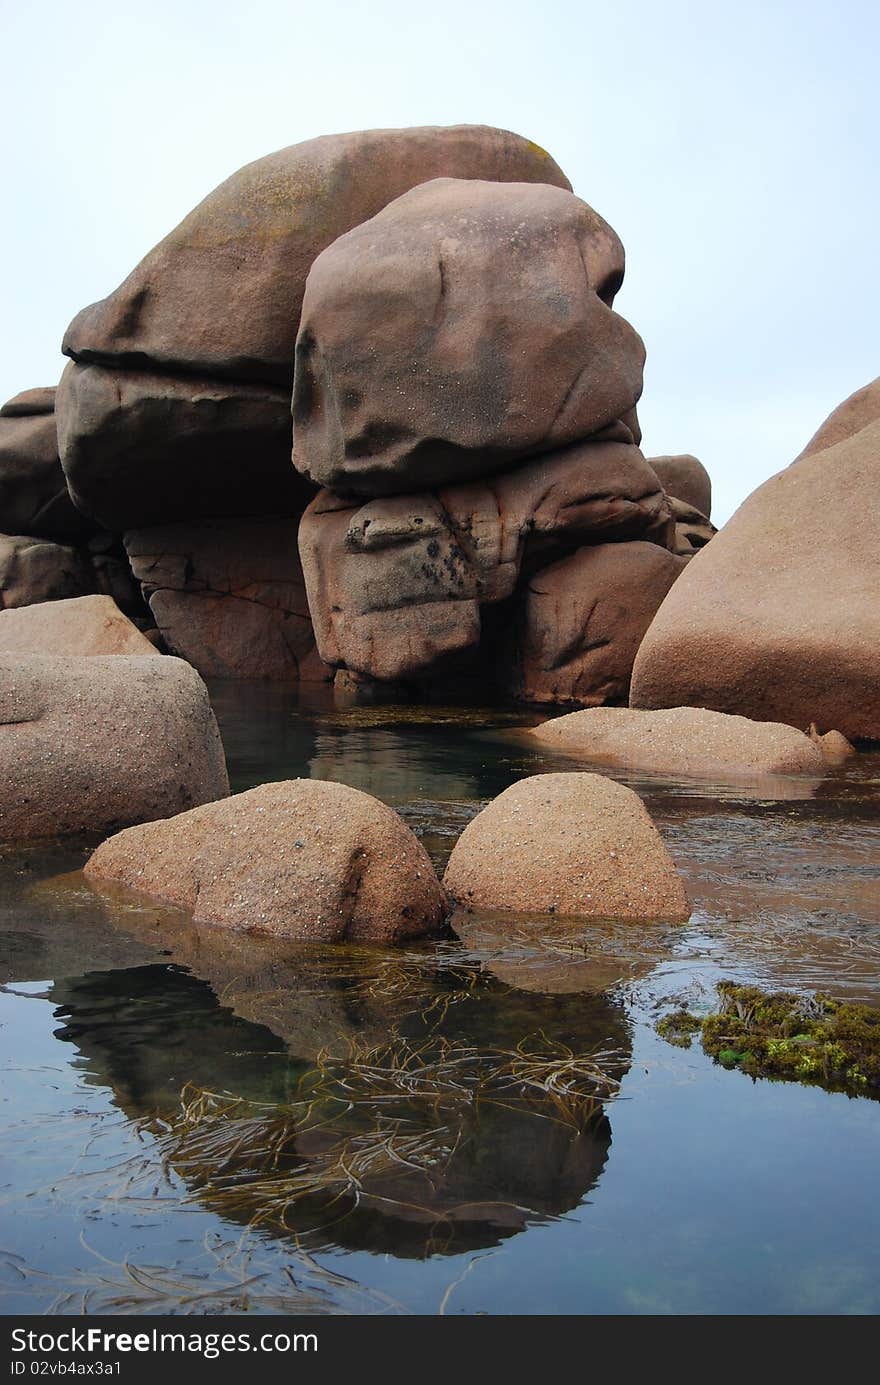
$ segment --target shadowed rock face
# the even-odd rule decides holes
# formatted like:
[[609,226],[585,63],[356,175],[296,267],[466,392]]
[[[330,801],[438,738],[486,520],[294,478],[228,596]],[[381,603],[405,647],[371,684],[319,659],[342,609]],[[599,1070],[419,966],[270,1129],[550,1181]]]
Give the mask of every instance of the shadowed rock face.
[[84,596],[96,592],[96,576],[87,553],[80,549],[36,537],[0,534],[0,609],[24,607],[37,603]]
[[140,616],[146,614],[117,540],[111,534],[99,532],[95,522],[75,507],[58,455],[55,406],[58,391],[54,388],[35,388],[12,398],[0,411],[0,608],[18,607],[99,593],[113,598],[128,614]]
[[310,269],[296,347],[294,465],[318,484],[371,497],[475,479],[529,455],[556,449],[612,426],[633,410],[641,392],[644,349],[635,331],[610,308],[623,277],[623,248],[613,230],[584,202],[558,187],[440,178],[412,190],[326,249]]
[[111,598],[127,615],[142,620],[147,613],[126,559],[120,555],[121,547],[111,535],[97,534],[83,547],[76,547],[33,536],[0,534],[0,609],[22,608],[43,603],[100,595]]
[[592,539],[654,537],[661,543],[670,538],[670,510],[656,477],[634,444],[621,442],[586,442],[542,457],[485,480],[419,494],[377,499],[360,505],[322,490],[306,511],[299,532],[300,551],[319,652],[325,661],[379,679],[403,678],[431,671],[451,656],[478,649],[482,632],[481,607],[507,599],[514,591],[524,563],[530,571]]
[[538,703],[576,703],[587,706],[627,699],[632,665],[642,639],[662,601],[686,564],[684,559],[651,542],[627,542],[583,547],[575,554],[535,573],[521,590],[514,625],[510,690],[521,700]]
[[170,649],[193,664],[204,676],[280,680],[328,681],[333,672],[318,657],[292,524],[289,520],[265,517],[245,520],[212,520],[129,531],[124,539],[135,576],[139,579],[157,625]]
[[56,389],[38,388],[20,393],[0,408],[0,531],[8,534],[33,536],[64,543],[82,543],[95,532],[95,524],[77,511],[71,499],[58,454],[55,414]]
[[291,435],[288,394],[283,388],[253,383],[245,384],[92,365],[68,365],[58,389],[58,439],[67,482],[78,506],[112,531],[196,517],[269,513],[298,516],[314,490],[290,466]]
[[673,496],[667,496],[674,520],[674,537],[672,547],[675,554],[686,559],[691,557],[709,542],[717,532],[714,526],[703,513]]
[[859,426],[872,412],[879,392],[877,382],[841,405],[797,461],[759,488],[742,506],[709,546],[694,558],[661,607],[639,651],[633,673],[631,703],[638,707],[700,706],[766,720],[785,721],[804,730],[814,721],[820,731],[835,729],[852,738],[880,738],[880,572],[877,561],[874,517],[880,473],[880,421]]

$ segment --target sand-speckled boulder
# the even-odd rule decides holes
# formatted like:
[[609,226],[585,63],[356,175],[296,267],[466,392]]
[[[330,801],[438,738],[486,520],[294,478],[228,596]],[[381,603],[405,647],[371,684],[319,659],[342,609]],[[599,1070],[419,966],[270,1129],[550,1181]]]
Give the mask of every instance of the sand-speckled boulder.
[[0,611],[0,652],[68,656],[134,655],[159,657],[156,648],[123,613],[111,597],[97,594]]
[[118,830],[122,826],[168,816],[226,795],[229,787],[222,744],[205,687],[197,673],[181,660],[146,656],[107,655],[88,658],[0,653],[0,841]]
[[529,731],[530,736],[551,747],[595,761],[624,765],[672,776],[707,776],[711,778],[825,773],[825,757],[820,747],[807,735],[790,725],[758,721],[694,707],[684,707],[651,711],[620,707],[596,707],[555,718]]
[[467,826],[451,854],[442,884],[458,904],[473,909],[519,911],[611,919],[684,921],[691,915],[685,889],[668,852],[641,799],[630,788],[600,775],[575,772],[537,775],[518,781],[482,810]]
[[293,401],[295,466],[317,484],[370,497],[476,479],[531,454],[557,449],[619,423],[633,411],[641,392],[644,348],[635,330],[610,306],[623,278],[624,250],[613,229],[583,201],[558,186],[438,178],[408,192],[320,254],[309,272],[297,345]]
[[797,460],[754,492],[713,540],[693,558],[657,613],[635,660],[631,693],[632,706],[651,708],[691,705],[745,715],[759,721],[784,721],[805,730],[814,721],[821,732],[835,728],[850,738],[880,738],[880,565],[877,558],[877,497],[880,490],[880,418],[859,428],[877,388],[860,391],[861,404],[846,401]]
[[871,424],[880,421],[880,377],[856,391],[833,410],[810,440],[797,459],[825,450],[853,436]]
[[191,911],[195,921],[275,936],[316,941],[361,941],[394,942],[436,931],[446,913],[446,902],[428,856],[413,834],[393,810],[365,793],[334,782],[295,780],[268,784],[171,819],[124,831],[100,846],[85,867],[89,881],[120,884]]

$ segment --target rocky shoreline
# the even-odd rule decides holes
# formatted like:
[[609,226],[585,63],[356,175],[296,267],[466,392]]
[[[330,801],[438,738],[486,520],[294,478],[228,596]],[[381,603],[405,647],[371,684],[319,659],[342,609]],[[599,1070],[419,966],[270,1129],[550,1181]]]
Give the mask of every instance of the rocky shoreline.
[[404,820],[376,798],[336,783],[289,779],[231,796],[222,745],[203,678],[332,683],[361,695],[499,697],[564,711],[529,734],[596,769],[609,764],[708,778],[820,777],[880,735],[880,591],[872,517],[880,455],[880,383],[865,386],[835,411],[796,460],[756,491],[718,534],[711,522],[711,478],[692,455],[646,457],[637,418],[646,348],[613,303],[624,277],[624,246],[543,149],[507,131],[465,126],[335,135],[286,149],[241,169],[196,208],[109,297],[79,313],[64,338],[70,362],[58,387],[24,391],[0,410],[0,841],[24,841],[86,831],[105,837],[85,869],[92,886],[119,885],[189,910],[196,922],[300,940],[394,943],[443,930],[455,905],[580,919],[687,920],[685,887],[638,795],[600,774],[575,771],[523,778],[485,807],[460,836],[442,882]]

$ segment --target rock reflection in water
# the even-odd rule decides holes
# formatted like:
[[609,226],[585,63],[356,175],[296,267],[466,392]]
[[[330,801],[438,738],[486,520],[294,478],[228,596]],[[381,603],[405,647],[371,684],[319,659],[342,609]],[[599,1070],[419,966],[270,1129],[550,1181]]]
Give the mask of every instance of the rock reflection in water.
[[[296,966],[300,982],[280,1027],[276,989],[266,993],[273,1027],[236,1015],[207,982],[174,964],[88,974],[55,983],[51,995],[58,1005],[59,1038],[75,1044],[92,1081],[111,1088],[116,1106],[154,1132],[167,1165],[202,1205],[235,1221],[305,1238],[308,1246],[334,1245],[413,1256],[480,1248],[576,1207],[595,1184],[607,1159],[612,1135],[605,1107],[628,1066],[630,1031],[619,1006],[603,997],[540,996],[512,991],[482,972],[450,969],[428,957],[399,959],[393,978],[383,972],[380,958],[337,951],[338,975],[326,953],[282,961],[274,979],[290,981],[285,966]],[[310,997],[330,993],[351,1018],[331,1049],[317,1054]],[[228,954],[208,961],[214,947],[202,944],[199,969],[222,976],[237,1009],[244,993],[252,1016],[263,1012],[258,990],[237,990]]]
[[463,953],[510,987],[546,995],[607,992],[620,985],[647,976],[658,965],[669,960],[682,938],[682,927],[595,919],[585,925],[583,920],[456,909],[449,923],[463,947]]

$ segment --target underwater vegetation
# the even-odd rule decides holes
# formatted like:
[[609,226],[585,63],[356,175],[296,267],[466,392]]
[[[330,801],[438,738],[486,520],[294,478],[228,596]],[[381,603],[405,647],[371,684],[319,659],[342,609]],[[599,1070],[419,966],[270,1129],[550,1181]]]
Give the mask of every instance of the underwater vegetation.
[[705,1052],[725,1067],[738,1069],[750,1075],[811,1083],[853,1094],[880,1096],[880,1009],[831,999],[820,994],[808,995],[781,992],[767,993],[756,987],[726,981],[718,983],[718,1009],[702,1017],[682,1008],[662,1018],[656,1025],[657,1032],[670,1043],[687,1048],[698,1033]]
[[[601,1061],[614,1055],[583,1055],[541,1034],[509,1050],[491,1050],[437,1036],[415,1045],[394,1035],[386,1046],[351,1045],[344,1057],[321,1053],[284,1103],[266,1103],[186,1085],[177,1112],[146,1122],[170,1174],[183,1179],[197,1199],[252,1228],[264,1225],[324,1240],[331,1225],[341,1241],[384,1241],[376,1222],[395,1223],[395,1253],[424,1254],[426,1235],[432,1251],[460,1249],[463,1240],[492,1241],[576,1206],[601,1171],[611,1139],[603,1104],[616,1095],[619,1084]],[[405,1224],[424,1229],[404,1234]]]

